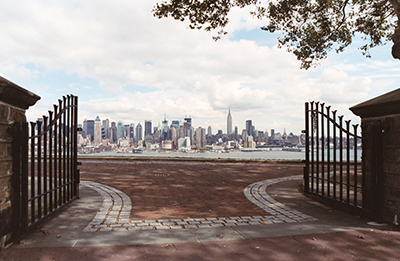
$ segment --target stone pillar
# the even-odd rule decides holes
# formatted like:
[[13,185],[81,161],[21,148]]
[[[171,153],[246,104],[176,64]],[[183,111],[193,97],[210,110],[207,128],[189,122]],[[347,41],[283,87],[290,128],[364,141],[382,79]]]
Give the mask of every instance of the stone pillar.
[[12,204],[11,200],[12,192],[12,187],[11,178],[13,173],[12,168],[13,163],[12,152],[12,133],[10,133],[10,127],[15,122],[26,122],[25,110],[36,103],[41,98],[0,76],[0,237],[1,247],[3,247],[6,241],[8,241],[11,231],[11,218],[12,214],[11,208]]
[[350,108],[355,114],[361,117],[362,121],[362,138],[363,154],[362,158],[363,170],[363,207],[371,211],[371,216],[375,217],[376,221],[390,223],[394,221],[396,216],[400,219],[400,125],[400,89],[393,91]]

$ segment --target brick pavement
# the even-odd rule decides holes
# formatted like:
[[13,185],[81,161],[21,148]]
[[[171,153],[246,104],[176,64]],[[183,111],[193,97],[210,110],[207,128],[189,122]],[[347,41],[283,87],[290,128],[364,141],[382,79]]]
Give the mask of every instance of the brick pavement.
[[210,228],[236,226],[262,225],[282,223],[305,222],[317,221],[317,219],[290,208],[272,199],[266,192],[267,186],[284,181],[291,180],[300,180],[302,175],[270,179],[251,184],[244,189],[244,194],[248,200],[264,210],[266,215],[260,216],[246,216],[224,217],[200,218],[176,219],[169,219],[137,220],[129,221],[129,217],[131,209],[131,202],[128,196],[123,192],[111,187],[98,183],[87,181],[82,181],[82,184],[91,188],[99,192],[102,196],[104,200],[101,208],[95,217],[86,228],[84,232],[115,231],[154,230],[171,229],[185,229]]
[[244,196],[243,191],[248,185],[262,180],[302,174],[302,165],[233,164],[192,163],[144,162],[116,162],[103,160],[98,162],[85,162],[81,167],[81,179],[108,185],[121,191],[128,195],[132,202],[132,206],[130,218],[137,221],[146,220],[180,219],[246,216],[264,216],[269,214],[251,202]]

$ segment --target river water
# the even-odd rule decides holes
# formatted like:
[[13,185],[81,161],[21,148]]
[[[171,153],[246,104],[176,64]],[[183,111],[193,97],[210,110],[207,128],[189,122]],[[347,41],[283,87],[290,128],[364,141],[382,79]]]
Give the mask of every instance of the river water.
[[[84,154],[79,156],[83,156],[92,157],[90,156],[101,157],[103,156],[108,157],[113,156],[124,157],[128,157],[165,158],[185,158],[208,159],[232,159],[255,160],[287,160],[300,161],[305,159],[305,151],[299,152],[290,151],[274,150],[269,151],[244,152],[240,151],[231,151],[228,153],[222,153],[206,151],[206,152],[187,153],[181,152],[163,152],[151,151],[149,152],[145,151],[142,153],[135,154],[129,153],[118,153],[113,151],[109,152],[103,152],[92,154]],[[360,160],[361,158],[361,150],[357,150],[357,159]],[[350,160],[353,161],[353,152],[351,149],[350,154]],[[344,149],[343,154],[343,159],[346,160],[346,152]],[[333,151],[331,150],[330,154],[330,158],[333,159]],[[337,157],[339,157],[339,151],[337,151]],[[325,152],[325,159],[327,156],[327,152]],[[318,160],[322,159],[321,154]]]

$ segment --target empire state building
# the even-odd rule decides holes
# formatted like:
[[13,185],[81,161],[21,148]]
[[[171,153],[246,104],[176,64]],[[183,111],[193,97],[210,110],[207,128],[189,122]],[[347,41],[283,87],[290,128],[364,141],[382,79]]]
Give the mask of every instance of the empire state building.
[[230,111],[230,107],[229,110],[227,118],[227,135],[230,136],[228,135],[232,134],[232,117]]

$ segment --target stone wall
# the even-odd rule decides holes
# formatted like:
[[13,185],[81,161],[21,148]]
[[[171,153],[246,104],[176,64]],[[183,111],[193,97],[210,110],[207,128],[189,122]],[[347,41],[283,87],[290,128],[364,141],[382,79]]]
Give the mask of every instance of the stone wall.
[[[362,120],[363,138],[363,153],[364,189],[364,197],[365,207],[378,217],[382,221],[389,222],[393,222],[395,215],[399,215],[400,201],[400,115],[393,115],[391,116],[376,118],[368,118]],[[376,131],[374,133],[374,128],[381,129],[381,138]],[[377,148],[378,140],[381,139],[381,143],[380,148]],[[382,161],[379,165],[376,158]],[[378,156],[376,153],[382,153]],[[378,211],[382,213],[373,213]],[[380,190],[378,186],[382,186]],[[382,192],[382,195],[377,194]]]
[[12,167],[13,160],[12,155],[12,134],[9,130],[12,123],[16,121],[22,122],[26,121],[25,114],[25,110],[1,102],[0,105],[0,220],[3,222],[0,222],[0,235],[4,236],[10,233],[11,225],[11,193],[12,189],[11,185]]
[[362,118],[363,156],[362,155],[363,167],[363,207],[371,211],[371,216],[375,217],[377,221],[390,223],[394,222],[396,217],[400,220],[400,118],[400,89],[398,89],[357,105],[349,109]]
[[12,186],[11,179],[13,174],[12,139],[12,135],[10,128],[14,122],[26,122],[25,112],[28,107],[34,105],[40,97],[20,87],[4,78],[0,77],[0,237],[1,247],[9,239],[11,231],[12,201]]

